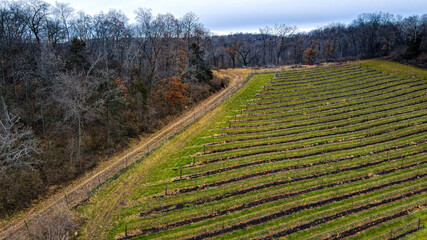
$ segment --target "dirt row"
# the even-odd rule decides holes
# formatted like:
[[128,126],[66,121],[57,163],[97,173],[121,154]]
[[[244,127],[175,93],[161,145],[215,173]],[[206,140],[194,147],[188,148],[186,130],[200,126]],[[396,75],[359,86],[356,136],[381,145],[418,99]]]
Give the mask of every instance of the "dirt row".
[[[249,145],[231,147],[211,150],[207,150],[205,154],[223,152],[236,150],[247,149],[258,147],[269,146],[280,145],[288,143],[292,143],[309,140],[325,137],[335,136],[354,133],[372,129],[373,128],[396,123],[403,121],[411,120],[427,116],[427,113],[419,115],[413,116],[400,119],[396,119],[392,121],[380,123],[368,126],[361,127],[350,130],[331,133],[322,134],[313,136],[303,137],[297,139],[293,139],[281,141],[273,142],[272,143],[266,142]],[[260,138],[260,140],[264,139],[267,140],[272,138],[270,137],[263,137],[265,138]],[[290,134],[287,136],[292,136],[296,134]]]
[[281,93],[277,90],[288,90],[289,88],[304,87],[319,86],[326,85],[326,86],[342,82],[347,82],[350,80],[359,78],[363,77],[367,77],[367,78],[375,76],[385,76],[389,77],[389,75],[385,75],[377,73],[360,70],[362,71],[355,71],[328,77],[324,78],[319,78],[319,81],[300,81],[293,83],[289,83],[271,84],[267,83],[260,91],[256,96],[263,96],[270,95],[276,92]]
[[[363,72],[358,73],[354,74],[343,75],[343,77],[339,77],[339,80],[327,82],[321,85],[326,85],[326,86],[317,87],[316,89],[324,89],[330,86],[342,85],[351,83],[370,79],[375,80],[378,78],[383,79],[388,79],[397,78],[392,76],[375,73]],[[260,93],[257,93],[256,96],[261,96],[279,94],[287,93],[289,90],[289,88],[294,88],[304,86],[308,86],[310,87],[314,85],[320,85],[320,84],[309,84],[305,85],[297,84],[292,84],[296,87],[285,86],[290,84],[282,84],[276,87],[268,87],[264,86],[264,88],[260,90]],[[307,88],[298,88],[299,91],[303,91],[308,90]],[[332,77],[329,79],[337,79]],[[349,80],[357,79],[353,81],[349,81]]]
[[[376,186],[346,194],[308,203],[270,214],[257,218],[242,222],[216,230],[196,235],[186,239],[189,240],[195,240],[199,239],[210,238],[246,228],[264,223],[300,212],[309,209],[315,208],[336,202],[342,201],[354,197],[377,191],[392,186],[419,179],[416,176],[408,179],[390,182],[377,186]],[[314,220],[274,234],[264,239],[273,239],[289,235],[293,233],[307,229],[333,220],[354,213],[356,213],[367,210],[371,208],[383,205],[423,193],[427,191],[427,187],[385,199],[342,211],[332,215]]]
[[[369,72],[365,70],[355,69],[351,71],[341,72],[334,74],[328,75],[324,77],[312,78],[312,80],[310,81],[301,81],[302,79],[291,80],[284,78],[280,79],[276,78],[271,79],[269,82],[267,82],[263,90],[268,91],[268,89],[275,89],[276,87],[280,87],[288,85],[297,85],[302,83],[305,86],[309,85],[313,83],[319,83],[317,84],[335,82],[336,79],[341,79],[341,81],[347,81],[346,77],[351,77],[358,74],[363,75],[361,74],[370,73],[371,75],[386,76],[391,74],[383,74],[375,72]],[[325,81],[327,80],[334,80],[332,81]]]
[[[356,72],[360,72],[363,70],[367,71],[366,70],[357,66],[353,67],[349,67],[347,68],[329,72],[327,72],[331,74],[319,73],[315,76],[314,74],[309,77],[300,76],[296,75],[287,77],[283,77],[277,76],[269,81],[270,86],[271,85],[282,85],[281,81],[282,82],[289,83],[294,82],[298,83],[305,82],[314,82],[318,82],[330,79],[337,78],[336,76],[340,76],[341,75],[345,76],[348,74]],[[305,81],[307,80],[312,80],[310,81]]]
[[286,78],[277,78],[272,79],[269,83],[273,85],[277,85],[279,84],[284,86],[287,85],[299,85],[303,84],[310,85],[321,85],[330,83],[334,83],[336,81],[324,81],[339,78],[344,78],[350,76],[352,76],[363,73],[373,73],[377,71],[372,70],[368,70],[361,68],[355,68],[349,70],[338,72],[335,74],[329,74],[319,75],[314,77],[308,78],[294,78],[290,79]]
[[[275,94],[281,94],[283,95],[267,97],[262,97],[254,98],[253,101],[259,101],[272,99],[283,98],[285,93],[290,93],[298,91],[321,90],[317,92],[324,92],[323,88],[324,89],[328,89],[324,91],[329,91],[335,88],[335,86],[343,85],[347,85],[347,84],[361,81],[372,78],[375,79],[378,77],[388,77],[389,79],[393,79],[397,76],[393,76],[381,74],[377,74],[371,73],[371,75],[362,79],[357,79],[352,81],[348,81],[348,79],[337,82],[332,85],[334,86],[324,86],[312,87],[308,87],[309,85],[305,88],[292,89],[281,91],[279,91]],[[259,93],[254,96],[261,96],[263,95]],[[273,93],[271,94],[266,94],[269,95],[274,95]],[[405,80],[403,79],[399,78],[401,79],[399,80]]]
[[[217,169],[199,173],[188,175],[182,176],[182,178],[177,178],[172,181],[174,182],[193,179],[208,176],[214,175],[216,174],[243,168],[275,162],[286,161],[290,159],[285,157],[283,158],[267,159],[253,162],[245,163]],[[293,170],[307,168],[312,166],[323,165],[330,163],[334,163],[346,160],[357,158],[364,154],[357,154],[354,155],[327,160],[320,161],[315,163],[305,164],[292,166],[269,170],[259,173],[261,175],[266,175],[263,173],[274,173]]]
[[[405,88],[395,89],[390,91],[377,94],[374,96],[366,96],[350,99],[346,99],[345,102],[360,100],[367,99],[380,96],[387,95],[405,90],[409,90],[410,89],[415,88],[415,89],[410,92],[405,92],[395,95],[388,96],[388,97],[375,100],[376,101],[381,101],[393,98],[396,98],[401,96],[410,94],[415,92],[419,92],[423,91],[427,89],[427,87],[421,88],[416,88],[419,87],[423,85],[421,82],[421,84],[411,85]],[[293,107],[289,105],[278,105],[280,106],[275,106],[266,108],[260,110],[267,110],[284,108],[288,108]],[[326,105],[317,105],[315,106],[299,108],[292,108],[293,111],[301,109],[302,110],[321,107]],[[343,102],[341,99],[340,101],[335,101],[329,103],[331,104],[328,105],[334,104],[332,105],[338,104]],[[332,108],[327,108],[328,110],[332,110],[340,107],[332,106]],[[275,112],[267,112],[262,114],[263,115],[268,115],[273,113]],[[284,111],[289,113],[289,109],[287,110],[281,110],[277,112],[279,113]],[[263,118],[260,120],[270,120],[267,118]],[[230,122],[239,122],[234,120],[230,120]],[[298,106],[303,105],[305,104],[298,104],[294,106]],[[257,110],[244,110],[247,111],[259,111]],[[289,115],[281,117],[284,118],[289,116],[291,115]],[[319,109],[323,111],[325,110],[323,109]],[[420,95],[426,95],[424,94],[426,93],[422,94]]]
[[[354,159],[366,156],[375,156],[379,154],[396,150],[401,149],[407,148],[414,145],[413,143],[405,144],[373,151],[360,154],[354,154],[333,159],[329,160],[320,161],[320,163],[327,161],[331,161],[331,163],[337,162],[341,161]],[[190,202],[186,203],[182,203],[174,205],[168,205],[152,209],[142,213],[143,215],[150,214],[154,212],[174,210],[175,209],[179,209],[186,205],[196,205],[223,199],[226,196],[220,195],[212,200],[208,199],[203,199]],[[288,181],[278,181],[271,183],[264,184],[244,189],[244,190],[238,191],[233,195],[229,197],[237,195],[244,194],[254,191],[270,187],[279,186],[284,184],[288,184]],[[396,157],[377,160],[376,164],[380,164],[385,162],[389,162],[406,158],[407,157],[413,157],[425,153],[425,151],[419,151],[421,152],[416,152],[406,155],[401,155]],[[346,169],[341,169],[341,172],[355,170],[351,167]],[[416,144],[421,144],[426,142],[427,140],[421,140],[419,141],[414,143]],[[267,159],[267,161],[263,161],[259,164],[265,163],[269,163]],[[309,179],[312,179],[313,175],[310,175]],[[273,171],[270,173],[274,173],[274,169],[269,171]],[[328,174],[324,174],[318,177],[324,176]],[[419,163],[415,163],[415,165],[420,165]],[[248,175],[252,177],[252,174]],[[332,171],[330,174],[333,174]],[[226,195],[229,196],[229,194]]]
[[[220,173],[238,169],[245,168],[250,166],[259,165],[264,163],[277,162],[277,159],[273,160],[268,159],[254,162],[245,163],[241,164],[217,169],[198,173],[187,175],[185,175],[178,179],[175,179],[174,182],[179,181],[193,179],[206,176],[214,175]],[[286,157],[282,159],[288,159]],[[396,120],[397,122],[401,120]],[[425,115],[422,116],[427,116],[427,114]]]
[[[350,142],[351,141],[360,140],[376,136],[380,136],[388,133],[392,131],[395,131],[415,126],[419,126],[427,123],[427,121],[423,121],[418,123],[411,123],[393,128],[386,129],[375,133],[368,133],[362,136],[356,137],[345,138],[333,140],[328,140],[326,139],[312,144],[296,146],[292,147],[275,149],[259,151],[247,154],[254,154],[252,153],[260,154],[273,153],[277,152],[298,150],[316,147],[329,144]],[[241,148],[244,149],[251,149],[255,148],[262,149],[265,147],[269,147],[280,146],[284,144],[276,144],[270,143],[268,144],[259,146],[251,145],[247,147]],[[211,156],[217,153],[231,152],[232,154],[235,150],[230,150],[222,151],[218,150],[217,152],[213,152],[207,151],[202,155],[207,156]],[[340,135],[341,134],[334,134],[330,133],[325,135],[327,137],[331,136]],[[299,142],[298,140],[294,141],[290,140],[285,143],[290,143]],[[239,155],[234,155],[231,157],[241,156],[246,154],[241,154]],[[312,138],[317,140],[317,137]],[[345,137],[347,136],[342,136]]]
[[[330,153],[340,151],[354,149],[391,141],[427,132],[427,128],[422,128],[424,129],[419,129],[415,132],[407,133],[403,135],[399,136],[395,136],[390,139],[383,139],[368,143],[366,142],[356,145],[352,146],[348,146],[334,149],[328,149],[317,151],[310,153],[292,156],[286,157],[289,159],[302,158],[319,155],[320,154]],[[311,147],[319,146],[320,144],[314,145],[305,146],[289,148],[284,148],[267,150],[251,153],[243,153],[243,154],[224,157],[220,157],[198,162],[197,165],[202,165],[231,160],[244,158],[245,157],[250,157],[268,154],[277,153],[286,153],[286,151],[303,149]],[[379,134],[373,134],[373,135],[361,138],[356,139],[365,139],[369,137],[382,135],[388,133],[387,131],[384,131]],[[326,141],[321,144],[325,146],[326,144],[339,142],[340,141],[332,141],[328,142]],[[401,129],[405,129],[407,126],[401,126],[395,130]],[[351,141],[355,139],[351,139],[347,141]]]
[[[141,217],[157,213],[165,213],[189,207],[196,205],[201,205],[212,202],[218,201],[232,197],[241,195],[260,190],[273,187],[282,186],[292,183],[307,180],[312,180],[317,179],[321,177],[362,169],[362,168],[377,165],[382,163],[394,161],[421,154],[423,153],[414,153],[412,154],[403,156],[399,156],[392,159],[390,158],[378,160],[378,161],[354,167],[349,167],[335,170],[327,172],[308,175],[286,180],[281,180],[267,183],[235,191],[230,192],[212,197],[198,199],[193,201],[185,202],[157,207],[151,209],[140,213]],[[427,161],[421,161],[423,162],[418,162],[400,166],[400,167],[383,170],[379,172],[375,172],[374,175],[383,175],[402,170],[422,165],[427,163]],[[372,173],[368,175],[373,176]]]
[[[341,239],[355,235],[360,233],[368,229],[386,222],[405,216],[409,214],[413,211],[423,207],[427,206],[427,204],[422,204],[422,205],[409,208],[391,215],[379,218],[373,221],[367,222],[360,225],[356,227],[354,227],[344,231],[337,234],[332,235],[326,238],[321,239],[323,240],[336,240]],[[413,229],[404,233],[394,237],[388,238],[388,240],[396,240],[401,238],[418,230],[419,229]]]
[[[287,157],[268,159],[236,165],[227,168],[222,168],[217,170],[213,170],[214,173],[208,173],[207,176],[215,174],[222,172],[229,171],[233,169],[238,169],[268,163],[278,162],[285,161],[289,161],[293,159],[300,159],[300,157],[294,156],[290,156],[292,157]],[[302,165],[294,166],[288,168],[268,170],[268,171],[245,175],[231,179],[232,180],[225,180],[214,183],[202,186],[209,187],[214,187],[236,181],[264,175],[268,175],[268,173],[272,173],[276,172],[287,171],[306,167]],[[309,166],[318,165],[322,165],[327,164],[330,160],[330,163],[342,161],[359,157],[365,154],[354,154],[349,157],[328,160],[328,161],[322,161],[316,164],[314,163]],[[199,187],[195,186],[190,188],[193,191],[203,188],[201,186]],[[418,144],[426,142],[421,140],[416,142],[415,143]],[[409,146],[414,143],[410,144],[399,145],[404,147]],[[185,189],[180,189],[183,191],[190,191]],[[395,141],[393,140],[388,140],[385,142]],[[392,149],[397,149],[402,147],[396,147]],[[315,155],[321,155],[321,153]],[[202,177],[196,175],[196,177]],[[311,154],[305,154],[308,155],[313,155]],[[186,178],[189,179],[191,178]]]
[[[278,71],[270,82],[274,83],[275,82],[279,82],[284,80],[292,82],[297,82],[301,80],[313,80],[329,76],[328,72],[329,73],[334,74],[340,74],[348,72],[355,71],[361,69],[365,69],[358,66],[345,66],[347,67],[343,67],[335,69],[331,71],[327,71],[327,73],[324,72],[326,71],[312,71],[308,69],[305,69],[305,72],[288,74],[288,76],[285,76],[279,72]],[[307,72],[311,71],[311,73]]]
[[[384,90],[391,88],[398,87],[403,85],[407,85],[413,83],[420,83],[415,85],[409,85],[408,87],[401,89],[397,89],[400,90],[426,85],[424,80],[420,79],[419,79],[408,82],[399,83],[381,88],[377,88],[367,91],[364,90],[368,89],[372,87],[369,87],[362,90],[365,92],[360,92],[344,95],[335,96],[327,98],[323,98],[314,100],[301,102],[299,103],[282,105],[282,106],[287,107],[291,107],[298,106],[311,103],[315,103],[321,101],[327,101],[335,99],[352,97],[353,96],[359,96],[359,95],[372,93]],[[266,102],[260,103],[248,104],[248,106],[262,106],[275,104],[280,103],[286,103],[290,101],[284,100],[280,101]],[[307,97],[309,98],[293,99],[292,98],[292,102],[300,100],[312,99],[317,97]],[[265,108],[251,108],[252,112],[254,109],[259,110],[268,110]],[[356,92],[354,91],[344,91],[344,93],[347,92]],[[333,95],[337,95],[334,93],[330,94]],[[382,83],[378,85],[383,85]],[[275,106],[273,107],[277,107],[279,106]]]
[[[339,90],[334,89],[316,92],[305,93],[290,95],[284,95],[275,99],[288,98],[294,96],[305,96],[307,97],[294,98],[277,101],[268,101],[270,102],[262,101],[257,105],[268,105],[272,104],[279,103],[293,102],[302,100],[311,99],[328,96],[332,95],[336,95],[345,93],[359,91],[362,89],[364,90],[377,87],[382,85],[389,84],[396,82],[399,82],[399,84],[390,86],[393,87],[406,84],[406,82],[402,83],[401,81],[397,80],[391,80],[391,78],[376,78],[374,83],[370,82],[365,82],[358,84],[351,84],[353,85],[338,88]],[[320,94],[322,92],[326,92],[328,93]],[[388,80],[386,81],[380,81],[378,80]],[[347,88],[349,90],[343,90]],[[249,104],[252,106],[254,104]],[[316,94],[318,95],[311,95]]]
[[[360,66],[356,66],[354,65],[352,66],[348,66],[338,67],[335,69],[326,73],[323,71],[313,71],[313,69],[305,69],[304,72],[298,72],[300,73],[294,72],[287,72],[290,74],[282,74],[281,72],[277,72],[275,76],[272,80],[281,80],[285,79],[289,81],[298,81],[301,79],[313,79],[320,78],[330,75],[327,73],[335,74],[335,73],[351,71],[351,70],[355,70],[362,69]],[[290,76],[285,76],[285,75],[289,75]],[[311,73],[307,73],[310,72],[311,70]]]
[[[282,113],[286,113],[305,110],[311,109],[315,109],[320,108],[317,110],[306,112],[312,114],[331,110],[335,110],[369,103],[377,102],[389,99],[395,98],[395,94],[384,98],[377,99],[365,101],[359,101],[355,103],[349,103],[344,105],[336,106],[335,105],[344,103],[341,101],[336,101],[328,102],[327,104],[296,108],[285,110],[281,110],[265,112],[255,113],[244,114],[236,115],[236,117],[243,117],[262,116],[275,114]],[[364,100],[374,98],[396,92],[401,91],[406,89],[402,89],[398,90],[394,90],[390,92],[378,94],[370,96],[366,96],[344,101],[346,102],[360,100]],[[284,107],[273,107],[268,110],[282,108]],[[327,108],[322,108],[322,107],[330,106]],[[408,89],[410,88],[405,88]],[[286,115],[289,116],[291,115]]]
[[[166,225],[155,227],[148,228],[144,228],[140,229],[139,236],[158,232],[168,230],[175,228],[202,221],[215,218],[226,215],[236,212],[266,204],[278,201],[305,194],[307,193],[334,187],[362,181],[372,178],[372,175],[366,175],[366,176],[355,178],[324,185],[322,185],[294,192],[282,194],[258,200],[230,208],[214,212],[210,214],[201,216],[194,217],[170,223]],[[427,175],[427,173],[413,176],[394,182],[393,185],[399,184],[398,182],[402,183],[423,178]],[[138,235],[134,235],[131,237],[135,237]],[[383,175],[384,174],[380,174],[376,176]]]
[[[390,74],[382,74],[372,71],[361,70],[359,71],[355,71],[335,76],[335,77],[322,78],[318,81],[312,82],[314,81],[300,81],[293,83],[289,83],[285,80],[281,81],[280,80],[281,84],[268,83],[266,83],[271,85],[268,85],[259,91],[255,96],[264,96],[273,95],[276,93],[268,91],[283,90],[287,90],[283,92],[287,92],[289,88],[298,88],[304,90],[304,87],[320,86],[317,88],[323,88],[323,87],[342,82],[347,82],[350,80],[359,78],[363,77],[380,76],[386,76],[390,77]],[[272,85],[279,87],[269,88],[267,86],[273,86]],[[281,91],[277,92],[281,94]]]
[[[416,228],[418,229],[415,229],[409,230],[399,235],[388,239],[389,240],[396,240],[401,239],[406,236],[414,233],[420,230],[421,229]],[[427,206],[427,204],[424,204],[418,207],[415,208],[423,207],[423,208]],[[410,211],[413,210],[415,209],[410,209]]]
[[[372,79],[376,81],[381,80],[388,80],[397,79],[392,81],[388,81],[387,83],[396,81],[400,81],[403,79],[399,79],[396,77],[391,77],[380,75],[378,77],[382,76],[382,78],[364,78],[351,81],[342,83],[335,84],[330,87],[327,87],[319,88],[323,90],[305,92],[301,93],[286,95],[284,94],[283,93],[299,91],[299,92],[303,90],[301,89],[292,90],[286,91],[280,91],[279,93],[283,94],[283,95],[273,97],[257,98],[253,99],[253,101],[262,101],[274,99],[278,99],[288,97],[293,97],[298,96],[315,93],[319,93],[326,92],[343,89],[362,85],[367,84],[367,82],[363,82],[359,84],[355,85],[353,85],[353,83],[360,82],[368,79]],[[320,89],[318,88],[306,88],[302,91]],[[347,85],[352,84],[350,86],[338,87],[336,86]]]
[[[352,122],[348,122],[346,118],[344,123],[331,126],[320,127],[315,129],[304,129],[300,131],[296,131],[291,133],[275,134],[277,135],[260,136],[247,138],[237,139],[227,139],[223,141],[219,141],[205,144],[207,146],[215,146],[229,143],[242,142],[265,139],[277,138],[282,137],[296,135],[303,133],[307,133],[317,131],[328,130],[336,128],[340,128],[364,123],[370,121],[388,118],[396,116],[409,114],[424,111],[422,110],[427,110],[427,106],[423,108],[408,111],[389,114],[381,115],[383,116],[378,116],[374,118],[362,119],[360,121]],[[224,134],[223,137],[228,135]],[[406,119],[402,119],[402,121],[404,120]]]
[[[353,82],[370,79],[374,80],[378,78],[383,77],[380,79],[391,79],[395,78],[395,76],[372,73],[367,72],[362,74],[356,75],[356,74],[352,77],[341,79],[336,80],[328,82],[315,84],[292,84],[292,86],[273,88],[269,88],[267,91],[266,88],[261,89],[258,93],[255,94],[257,100],[260,99],[262,100],[271,98],[274,99],[281,96],[282,97],[287,93],[296,92],[294,91],[299,91],[316,90],[314,89],[322,90],[336,84],[339,85],[344,85]],[[279,96],[270,96],[272,95],[281,95]],[[268,96],[266,97],[259,97],[261,96]]]
[[421,188],[423,189],[418,189],[414,191],[396,196],[378,201],[377,201],[361,206],[345,210],[330,216],[319,218],[303,224],[301,224],[292,228],[281,231],[261,239],[273,239],[289,235],[293,233],[297,232],[317,226],[331,221],[340,218],[347,216],[351,214],[360,212],[376,207],[404,199],[420,194],[427,192],[427,188]]
[[[383,108],[386,106],[404,102],[426,96],[427,93],[421,95],[413,96],[395,101],[385,104],[379,104],[368,107],[373,110],[368,112],[364,109],[355,109],[357,110],[350,109],[346,112],[342,111],[337,113],[333,113],[326,115],[311,117],[302,119],[283,121],[267,124],[248,125],[234,126],[223,129],[227,129],[254,128],[260,127],[271,126],[292,123],[299,123],[291,126],[273,128],[271,129],[257,130],[237,132],[227,132],[225,136],[244,135],[259,133],[273,132],[283,130],[300,127],[311,126],[322,124],[326,124],[336,122],[345,119],[355,118],[380,113],[391,111],[403,108],[425,103],[426,101],[422,99],[418,101],[407,104],[389,108]],[[300,123],[301,121],[306,121],[325,118],[327,117],[344,115],[342,113],[354,113],[351,115],[346,115],[342,118],[331,119],[327,119],[323,121],[314,122],[310,123]],[[381,107],[381,110],[377,110],[376,107]],[[365,112],[359,113],[359,112],[365,110]]]
[[[259,173],[255,173],[241,176],[232,178],[227,180],[218,181],[213,183],[205,184],[192,187],[183,188],[179,189],[176,189],[174,194],[172,195],[178,195],[186,193],[193,192],[210,188],[217,187],[249,179],[257,177],[264,176],[271,174],[272,173],[264,172],[257,172]],[[385,159],[380,160],[382,161],[377,161],[369,163],[362,164],[355,166],[358,168],[371,166],[386,162],[392,161],[392,158],[389,158]],[[296,178],[295,181],[305,180],[308,179],[312,179],[313,175],[308,176],[310,177],[305,176],[300,179]],[[318,177],[318,173],[313,176]],[[327,173],[326,173],[322,175],[327,175]],[[393,160],[397,160],[395,159],[393,158]],[[424,152],[420,153],[423,154]],[[401,157],[400,155],[399,158]],[[349,167],[352,168],[354,167]]]

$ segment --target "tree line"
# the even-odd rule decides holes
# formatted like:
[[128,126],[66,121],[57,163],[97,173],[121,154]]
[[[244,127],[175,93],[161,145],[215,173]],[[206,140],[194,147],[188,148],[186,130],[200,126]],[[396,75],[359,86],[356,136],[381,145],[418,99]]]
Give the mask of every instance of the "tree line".
[[384,13],[362,14],[349,25],[335,24],[306,33],[298,31],[297,27],[281,24],[260,28],[259,33],[249,35],[244,33],[216,36],[208,31],[193,12],[178,18],[170,14],[153,15],[149,8],[136,9],[136,21],[132,24],[124,13],[117,9],[93,15],[75,11],[69,4],[59,3],[52,5],[40,0],[27,1],[3,1],[0,5],[0,184],[0,216],[26,206],[40,194],[55,190],[53,186],[59,185],[75,178],[126,145],[132,139],[160,128],[180,112],[228,85],[228,80],[215,77],[210,69],[291,64],[313,63],[327,61],[338,61],[387,56],[394,59],[405,59],[422,64],[426,64],[427,32],[427,15],[403,18]]
[[349,24],[338,23],[315,29],[307,33],[298,31],[296,26],[291,26],[284,24],[279,24],[260,28],[258,33],[250,34],[240,33],[223,36],[211,36],[212,43],[208,52],[208,60],[211,65],[217,68],[239,67],[246,66],[259,66],[293,64],[302,64],[320,62],[345,61],[381,57],[386,57],[392,60],[405,61],[418,65],[426,66],[427,62],[427,14],[410,16],[405,18],[391,14],[379,12],[373,13],[361,14]]

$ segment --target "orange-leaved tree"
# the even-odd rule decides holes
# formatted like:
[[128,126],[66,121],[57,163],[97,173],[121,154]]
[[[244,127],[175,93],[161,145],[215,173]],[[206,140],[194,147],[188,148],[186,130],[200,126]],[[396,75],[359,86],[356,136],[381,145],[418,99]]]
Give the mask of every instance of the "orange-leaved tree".
[[172,106],[171,107],[175,108],[182,104],[186,104],[186,96],[188,93],[187,88],[188,90],[188,84],[184,83],[183,83],[181,78],[176,76],[175,76],[168,78],[164,87],[163,98],[165,102],[165,104],[169,104]]
[[319,40],[312,40],[312,42],[311,46],[304,51],[304,55],[303,57],[305,62],[310,65],[314,64],[314,60],[315,54],[319,54],[320,52],[319,50],[315,49],[318,44],[319,44]]

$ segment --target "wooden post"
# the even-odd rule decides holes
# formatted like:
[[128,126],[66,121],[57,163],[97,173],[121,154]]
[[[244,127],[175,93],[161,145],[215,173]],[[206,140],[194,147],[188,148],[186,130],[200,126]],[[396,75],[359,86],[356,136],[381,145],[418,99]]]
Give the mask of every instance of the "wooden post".
[[125,224],[125,237],[128,237],[127,230],[127,224]]
[[180,169],[180,180],[182,177],[182,166]]
[[165,190],[165,197],[167,194],[167,185],[166,183]]
[[31,232],[30,231],[27,223],[25,219],[24,221],[25,225],[29,235],[31,236]]
[[236,114],[235,116],[235,122],[236,120]]
[[418,220],[418,229],[419,231],[421,226],[420,223],[420,217]]
[[65,192],[65,198],[67,206],[69,205],[68,198],[67,199],[67,194]]

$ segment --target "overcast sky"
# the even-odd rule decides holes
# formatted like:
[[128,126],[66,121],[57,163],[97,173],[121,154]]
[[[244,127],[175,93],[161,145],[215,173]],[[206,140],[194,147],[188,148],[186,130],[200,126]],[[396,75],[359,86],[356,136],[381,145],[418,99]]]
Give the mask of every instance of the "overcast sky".
[[[131,22],[134,22],[134,10],[141,7],[152,9],[153,14],[166,13],[171,13],[176,17],[180,17],[186,13],[191,11],[200,17],[200,21],[210,30],[215,33],[223,34],[231,32],[254,32],[258,31],[259,27],[267,26],[271,26],[277,23],[284,23],[288,25],[296,25],[299,29],[308,30],[331,23],[348,23],[362,13],[375,12],[379,11],[402,15],[404,17],[416,14],[421,15],[427,12],[427,0],[306,0],[199,0],[195,1],[185,0],[60,0],[60,2],[68,2],[75,10],[80,10],[93,15],[101,11],[108,12],[109,9],[120,9],[127,15]],[[47,0],[54,5],[55,0]]]

